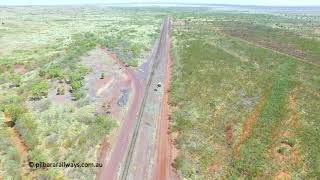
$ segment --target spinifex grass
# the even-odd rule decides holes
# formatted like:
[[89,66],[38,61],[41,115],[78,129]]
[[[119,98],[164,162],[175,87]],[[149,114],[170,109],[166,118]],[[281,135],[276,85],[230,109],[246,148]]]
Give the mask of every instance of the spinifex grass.
[[[320,137],[320,133],[317,134],[319,114],[317,110],[320,106],[315,102],[319,101],[318,91],[320,86],[318,66],[301,62],[296,58],[280,53],[256,43],[255,41],[247,42],[238,37],[229,36],[223,33],[217,28],[223,24],[223,28],[234,28],[233,24],[223,23],[223,17],[230,18],[228,13],[218,14],[216,18],[213,13],[202,18],[190,20],[181,17],[176,22],[180,21],[174,30],[174,47],[173,51],[174,63],[174,70],[171,100],[171,104],[174,111],[172,115],[172,131],[178,134],[176,141],[180,154],[174,164],[182,177],[194,179],[237,178],[264,178],[275,177],[282,173],[292,177],[307,178],[319,176],[319,169],[320,161],[316,139]],[[246,22],[257,17],[260,30],[254,31],[272,31],[272,28],[260,25],[264,20],[262,15],[247,15],[239,14],[239,20]],[[267,33],[273,36],[270,40],[278,39],[279,29]],[[301,49],[314,49],[312,44]],[[298,41],[290,41],[291,36],[286,39],[294,44]],[[254,37],[260,37],[257,32]],[[231,14],[232,18],[238,17]],[[319,43],[314,38],[315,43]],[[284,19],[280,18],[279,22]]]

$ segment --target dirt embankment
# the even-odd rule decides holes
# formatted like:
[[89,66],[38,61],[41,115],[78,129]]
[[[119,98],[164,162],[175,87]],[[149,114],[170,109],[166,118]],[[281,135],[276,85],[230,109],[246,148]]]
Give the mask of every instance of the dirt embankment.
[[177,151],[174,146],[173,139],[170,133],[170,126],[169,128],[171,116],[170,109],[170,92],[172,76],[172,57],[171,53],[172,46],[171,31],[169,31],[168,36],[168,45],[169,49],[167,54],[167,58],[166,77],[164,87],[165,91],[162,103],[162,108],[160,116],[158,140],[159,144],[158,155],[158,159],[156,168],[156,179],[160,180],[171,179],[169,180],[179,179],[172,166],[172,164],[177,155]]
[[21,177],[25,177],[23,176],[29,173],[29,172],[26,168],[25,160],[27,159],[28,155],[28,148],[24,142],[20,134],[16,128],[15,129],[14,123],[9,115],[5,114],[5,122],[8,126],[10,135],[10,141],[15,148],[17,149],[22,160],[21,162],[24,163],[20,166],[22,167],[21,176]]
[[[14,126],[10,127],[9,128],[10,136],[12,144],[16,147],[19,152],[21,156],[26,157],[27,157],[28,153],[28,149],[21,137],[20,133],[17,130]],[[12,120],[10,116],[5,114],[5,122],[8,124],[12,124]]]

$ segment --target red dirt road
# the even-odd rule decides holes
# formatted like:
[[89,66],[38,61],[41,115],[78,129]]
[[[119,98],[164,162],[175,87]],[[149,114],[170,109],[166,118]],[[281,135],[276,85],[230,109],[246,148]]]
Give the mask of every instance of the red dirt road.
[[155,172],[155,179],[160,180],[174,179],[178,179],[171,166],[173,159],[171,151],[173,147],[172,141],[171,137],[169,133],[170,115],[169,96],[170,98],[170,87],[172,75],[172,66],[171,47],[172,43],[171,38],[171,31],[168,34],[168,44],[169,50],[167,50],[167,60],[166,75],[164,87],[165,87],[163,99],[162,103],[162,107],[159,119],[159,128],[157,136],[158,136],[158,155],[156,167]]
[[117,59],[115,55],[107,51],[107,49],[102,49],[105,51],[112,57],[116,60],[119,65],[121,65],[128,77],[131,81],[132,88],[134,92],[133,93],[133,99],[129,107],[128,112],[124,120],[123,120],[121,129],[120,129],[117,141],[110,155],[112,155],[106,165],[106,162],[98,175],[97,179],[102,180],[112,180],[117,179],[119,172],[120,167],[124,157],[125,157],[127,147],[129,143],[130,135],[132,132],[132,127],[134,127],[136,116],[139,109],[137,104],[140,104],[141,99],[142,95],[142,90],[140,82],[137,78],[134,71],[124,65],[121,61]]
[[165,88],[168,64],[167,65],[170,47],[169,46],[169,41],[171,26],[171,22],[170,18],[166,18],[162,25],[159,40],[155,47],[156,49],[151,58],[152,60],[151,67],[146,86],[143,100],[138,116],[137,123],[124,165],[124,167],[121,172],[121,180],[134,179],[155,179],[155,177],[157,166],[159,147],[159,141],[157,140],[160,129],[159,129],[162,109],[165,92]]
[[[165,88],[165,92],[162,105],[162,109],[160,117],[159,136],[159,147],[157,167],[156,175],[156,179],[161,180],[163,180],[168,179],[169,175],[170,159],[170,145],[169,143],[170,139],[168,134],[169,126],[169,104],[168,106],[169,100],[169,92],[168,94],[170,82],[170,77],[166,77]],[[170,75],[171,69],[168,61],[168,66],[167,70],[169,70],[167,74],[167,76],[172,76]]]
[[[128,112],[122,122],[120,128],[119,133],[109,156],[104,158],[104,166],[96,178],[100,180],[129,179],[154,179],[156,175],[158,179],[167,179],[171,165],[170,150],[170,141],[168,133],[169,123],[168,119],[169,107],[168,105],[169,97],[168,93],[171,75],[170,42],[170,37],[171,21],[168,17],[163,23],[160,38],[156,43],[153,51],[150,55],[148,69],[144,75],[139,74],[139,71],[136,72],[129,68],[125,67],[123,63],[118,60],[118,62],[125,71],[124,72],[131,81],[131,88],[133,89],[132,100],[128,107]],[[153,89],[160,81],[164,86],[155,90]],[[112,58],[117,58],[111,54]]]

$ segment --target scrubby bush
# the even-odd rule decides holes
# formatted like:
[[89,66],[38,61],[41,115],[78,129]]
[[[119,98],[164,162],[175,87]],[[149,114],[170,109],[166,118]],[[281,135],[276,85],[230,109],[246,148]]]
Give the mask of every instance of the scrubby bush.
[[105,78],[105,74],[103,73],[101,73],[100,79],[104,79]]
[[75,91],[79,90],[82,86],[82,82],[80,81],[72,81],[74,82],[70,82],[72,83],[70,84],[72,88],[73,93],[75,93]]
[[132,44],[130,49],[133,54],[134,57],[139,57],[141,55],[142,49],[143,48],[141,44],[133,43],[135,44]]
[[195,168],[191,162],[184,157],[186,156],[181,155],[179,156],[174,160],[173,167],[179,170],[179,172],[183,174],[183,178],[184,177],[192,179],[196,179],[195,178],[196,173],[194,169]]
[[10,134],[7,130],[9,129],[0,126],[0,166],[2,171],[1,172],[1,176],[5,178],[5,180],[10,179],[19,179],[20,169],[20,161],[21,159],[19,154],[16,148],[15,149],[10,141]]
[[139,63],[137,59],[132,59],[131,61],[130,59],[127,63],[129,66],[136,67],[140,64]]
[[84,97],[85,97],[85,93],[83,91],[79,90],[75,91],[74,92],[73,90],[72,95],[74,98],[74,100],[78,100]]
[[14,122],[18,120],[25,111],[25,108],[22,106],[18,104],[17,104],[9,103],[11,104],[7,104],[4,106],[4,110],[5,114],[7,114],[11,117]]
[[31,94],[32,96],[37,98],[38,97],[47,96],[49,87],[48,82],[44,81],[40,81],[32,83],[30,88]]
[[9,98],[2,100],[4,101],[0,101],[0,110],[4,112],[7,115],[11,117],[14,122],[16,122],[22,115],[22,114],[26,112],[26,108],[24,107],[22,102],[20,98],[15,96],[11,96],[13,97],[7,97]]
[[83,80],[84,73],[83,75],[82,73],[75,71],[71,72],[68,74],[68,75],[70,82],[80,81]]
[[49,79],[53,78],[62,79],[64,76],[64,72],[62,67],[56,64],[52,64],[54,65],[50,65],[48,68],[44,70],[40,70],[39,72],[39,76],[42,77],[51,78]]
[[112,119],[111,116],[107,115],[100,115],[96,117],[94,122],[93,123],[94,127],[93,130],[98,133],[101,134],[106,134],[110,132],[112,128],[113,128],[117,125],[116,124]]
[[28,113],[24,113],[16,123],[16,127],[19,132],[21,135],[26,145],[28,146],[29,150],[32,150],[39,142],[37,134],[38,134],[37,131],[38,125],[35,118],[32,114]]
[[64,86],[59,86],[57,90],[57,95],[64,95],[65,94],[65,90]]
[[10,73],[9,78],[10,82],[17,86],[20,86],[22,79],[21,75],[20,75],[16,73]]
[[[5,172],[5,173],[4,177],[9,180],[14,179],[21,179],[20,174],[21,171],[20,166],[20,162],[13,160],[5,159],[5,161],[3,169]],[[12,148],[8,150],[10,151],[10,152],[14,150]]]
[[43,149],[38,149],[41,147],[38,147],[29,152],[30,158],[34,162],[50,162],[48,161],[49,159],[49,158],[47,154],[43,153],[44,152]]

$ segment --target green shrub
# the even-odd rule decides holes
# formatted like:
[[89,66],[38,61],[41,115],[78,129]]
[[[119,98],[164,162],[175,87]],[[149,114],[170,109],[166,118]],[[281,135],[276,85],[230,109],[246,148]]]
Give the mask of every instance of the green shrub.
[[26,108],[24,106],[20,97],[12,96],[13,97],[8,97],[2,101],[0,101],[0,110],[4,112],[5,114],[10,116],[15,123],[26,111]]
[[71,85],[72,91],[78,91],[83,85],[84,76],[85,76],[88,71],[87,69],[81,66],[79,66],[75,68],[76,70],[71,71],[70,69],[67,73],[67,80],[68,78],[67,83]]
[[98,141],[106,134],[110,133],[110,132],[113,128],[117,126],[116,122],[110,117],[112,116],[106,115],[98,115],[94,120],[90,126],[92,128],[89,128],[89,133],[91,137],[93,142],[97,142]]
[[11,148],[7,151],[7,155],[8,159],[13,161],[20,162],[21,158],[19,153],[17,149],[15,148]]
[[86,94],[82,91],[81,90],[77,90],[72,92],[72,96],[74,97],[74,101],[75,99],[76,101],[84,97],[85,97]]
[[47,154],[43,153],[44,152],[43,150],[38,148],[37,146],[36,148],[31,151],[30,150],[29,156],[30,154],[30,160],[31,158],[33,162],[50,162],[48,161],[49,159],[49,158]]
[[178,156],[174,161],[172,165],[175,169],[180,169],[184,166],[184,162],[185,160],[183,156]]
[[37,132],[38,126],[36,122],[36,121],[32,115],[33,114],[25,113],[24,113],[16,123],[16,127],[19,132],[21,135],[25,143],[29,149],[30,150],[31,150],[38,145],[39,141],[39,139],[37,135],[38,134]]
[[7,114],[11,117],[14,122],[16,122],[25,111],[25,108],[20,105],[16,104],[6,104],[4,110],[5,114]]
[[20,166],[20,162],[14,161],[15,160],[10,160],[6,159],[4,165],[3,170],[5,171],[5,175],[4,176],[5,180],[20,179],[21,179],[20,172],[21,171]]
[[134,57],[139,57],[141,54],[142,50],[142,46],[139,44],[136,43],[131,45],[131,49],[130,49],[133,54]]
[[48,82],[44,81],[38,81],[40,82],[36,82],[32,83],[31,87],[30,88],[32,89],[30,90],[33,97],[38,97],[47,96],[49,87]]
[[127,63],[128,65],[133,67],[137,67],[139,62],[138,61],[137,59],[131,59],[133,60],[129,60]]
[[95,118],[94,124],[97,129],[94,129],[99,132],[102,131],[104,131],[104,134],[109,133],[113,127],[114,128],[116,126],[115,122],[112,120],[111,116],[105,115],[100,115]]
[[189,178],[194,180],[197,173],[196,173],[194,164],[193,164],[188,160],[186,159],[184,155],[179,155],[174,161],[174,163],[172,164],[174,168],[178,169],[183,175],[183,177]]
[[73,81],[72,83],[71,81],[71,85],[70,83],[73,93],[75,93],[75,91],[79,90],[82,86],[82,82],[80,81]]
[[62,67],[56,64],[52,64],[54,65],[50,65],[48,69],[44,70],[45,71],[40,70],[39,75],[39,76],[43,77],[44,76],[48,78],[55,78],[62,79],[64,76],[64,72]]
[[20,74],[14,73],[10,73],[9,78],[9,79],[12,83],[16,85],[20,85],[21,83],[22,78]]
[[70,72],[68,75],[69,79],[71,83],[76,81],[80,81],[83,80],[83,77],[85,75],[76,71],[74,72]]
[[101,73],[100,79],[104,79],[105,78],[105,74],[103,73]]

